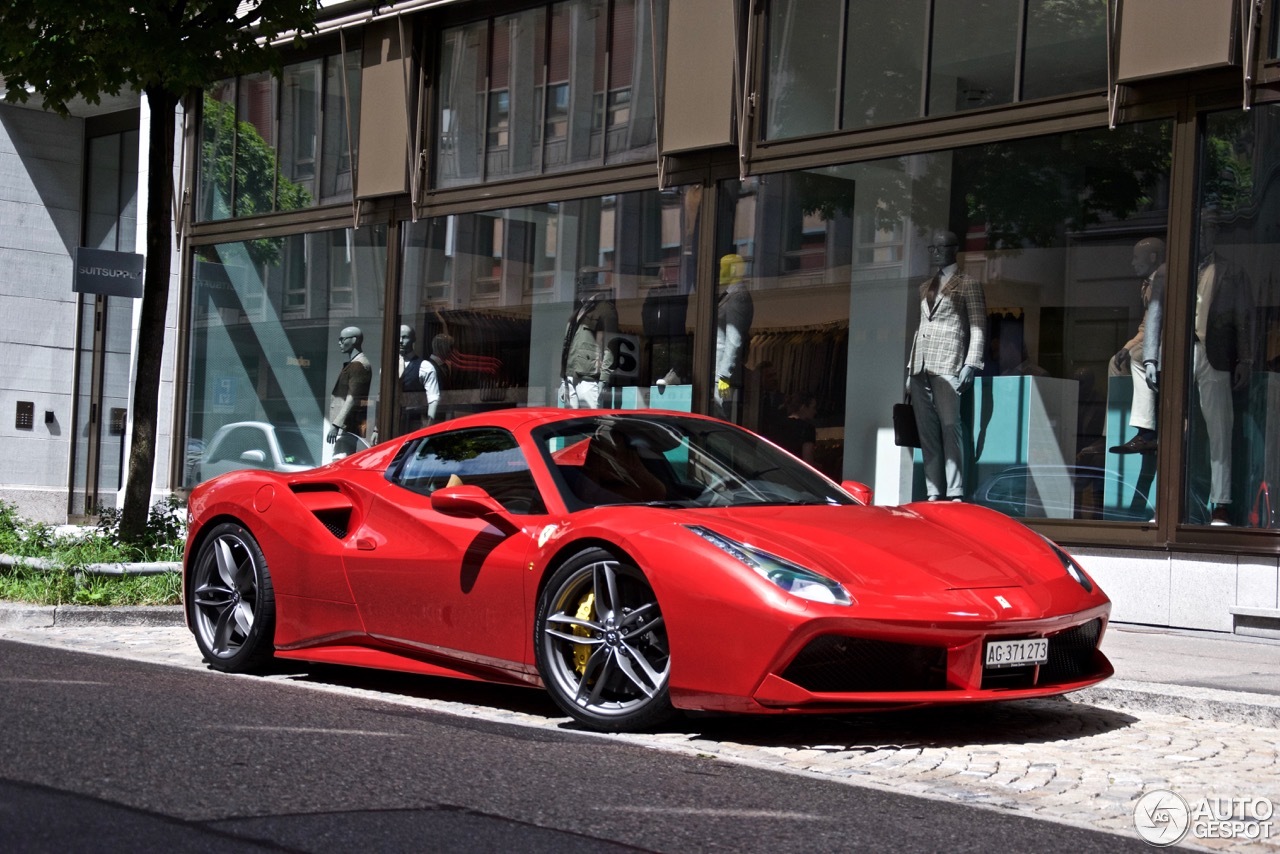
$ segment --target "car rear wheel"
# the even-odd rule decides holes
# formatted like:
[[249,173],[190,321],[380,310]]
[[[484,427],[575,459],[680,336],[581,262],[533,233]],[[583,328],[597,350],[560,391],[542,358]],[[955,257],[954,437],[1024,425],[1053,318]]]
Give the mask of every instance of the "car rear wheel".
[[272,658],[274,650],[274,595],[265,557],[254,537],[241,524],[223,523],[215,526],[201,546],[193,563],[186,597],[189,624],[193,627],[198,646],[212,668],[224,672],[245,672],[259,668]]
[[594,549],[571,558],[553,574],[540,597],[535,626],[535,647],[540,674],[558,707],[589,728],[605,731],[635,731],[649,728],[673,716],[668,689],[670,661],[667,633],[657,599],[645,576],[637,567],[603,550]]

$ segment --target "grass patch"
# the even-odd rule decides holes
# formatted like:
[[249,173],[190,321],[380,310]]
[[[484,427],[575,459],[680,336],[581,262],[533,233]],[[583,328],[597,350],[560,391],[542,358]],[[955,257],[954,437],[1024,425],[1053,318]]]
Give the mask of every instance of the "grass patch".
[[178,571],[155,575],[100,576],[83,572],[86,565],[98,563],[140,563],[181,561],[183,547],[185,509],[181,502],[172,498],[151,508],[143,541],[137,545],[122,544],[119,538],[119,511],[104,511],[96,528],[78,530],[75,534],[58,534],[52,526],[21,519],[13,505],[0,501],[0,553],[18,558],[40,558],[53,564],[43,570],[21,563],[15,566],[0,566],[0,600],[49,605],[172,605],[181,603],[181,583]]

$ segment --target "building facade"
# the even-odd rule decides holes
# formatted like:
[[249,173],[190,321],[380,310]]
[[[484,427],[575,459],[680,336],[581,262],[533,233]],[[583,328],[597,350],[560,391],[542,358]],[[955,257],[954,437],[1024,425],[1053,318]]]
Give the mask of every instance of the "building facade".
[[717,414],[794,448],[830,476],[871,484],[881,505],[924,499],[935,492],[922,451],[897,447],[891,420],[938,296],[963,279],[981,296],[981,319],[934,344],[957,346],[974,377],[955,402],[963,433],[953,475],[963,499],[993,507],[1074,548],[1114,598],[1118,620],[1233,632],[1275,632],[1280,624],[1280,542],[1270,488],[1280,466],[1280,258],[1280,187],[1272,183],[1280,122],[1280,48],[1273,9],[1237,0],[753,0],[473,0],[335,4],[281,72],[220,81],[187,109],[171,436],[157,488],[180,490],[229,467],[306,467],[432,422],[497,407],[541,405],[679,409]]

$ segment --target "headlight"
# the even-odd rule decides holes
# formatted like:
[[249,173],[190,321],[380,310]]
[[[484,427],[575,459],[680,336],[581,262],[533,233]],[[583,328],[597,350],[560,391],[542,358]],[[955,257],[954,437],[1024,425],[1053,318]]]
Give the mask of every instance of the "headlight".
[[850,606],[853,600],[841,584],[825,576],[779,557],[726,537],[702,526],[688,525],[688,529],[714,545],[781,589],[798,597],[817,602]]
[[1092,592],[1094,588],[1091,581],[1076,561],[1056,544],[1046,538],[1046,542],[1051,548],[1063,566],[1066,572],[1088,592]]

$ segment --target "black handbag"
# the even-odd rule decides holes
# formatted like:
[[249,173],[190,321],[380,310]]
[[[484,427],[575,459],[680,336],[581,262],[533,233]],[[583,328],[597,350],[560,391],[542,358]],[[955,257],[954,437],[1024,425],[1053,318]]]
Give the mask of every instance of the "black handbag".
[[900,447],[917,448],[921,446],[917,425],[909,393],[904,397],[904,402],[893,404],[892,417],[895,440],[895,444]]

